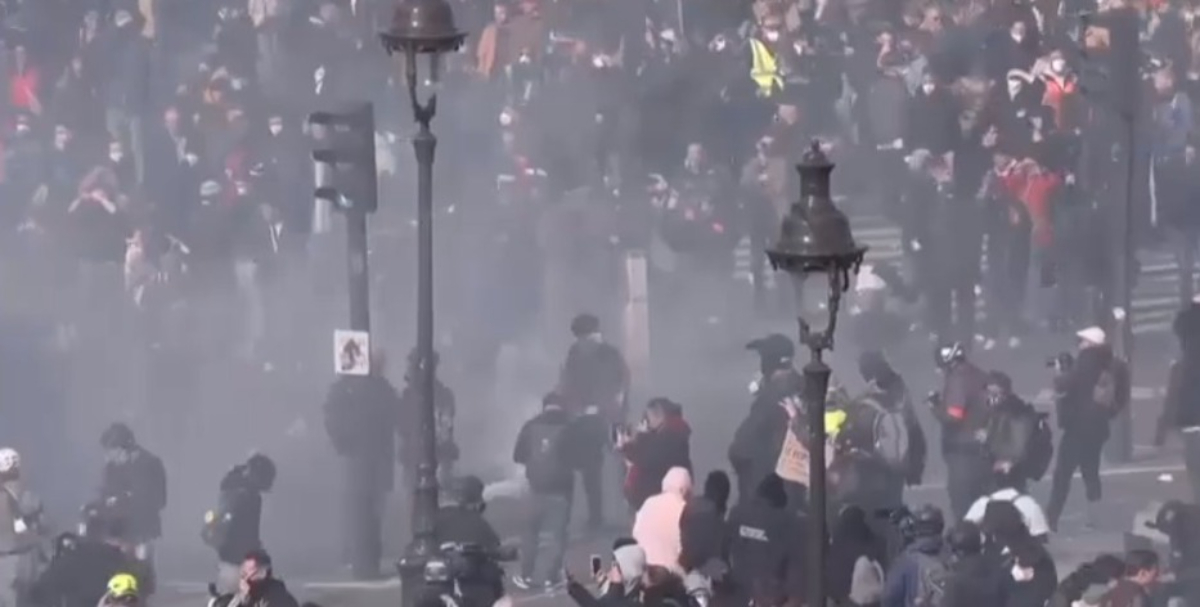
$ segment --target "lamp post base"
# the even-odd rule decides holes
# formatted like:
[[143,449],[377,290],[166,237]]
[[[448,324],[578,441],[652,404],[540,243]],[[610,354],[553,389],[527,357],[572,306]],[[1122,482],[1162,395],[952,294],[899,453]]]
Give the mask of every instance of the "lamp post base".
[[429,557],[425,555],[412,554],[414,546],[410,546],[407,553],[397,564],[397,569],[399,573],[401,592],[401,607],[417,607],[421,602],[426,590],[425,575],[425,567]]

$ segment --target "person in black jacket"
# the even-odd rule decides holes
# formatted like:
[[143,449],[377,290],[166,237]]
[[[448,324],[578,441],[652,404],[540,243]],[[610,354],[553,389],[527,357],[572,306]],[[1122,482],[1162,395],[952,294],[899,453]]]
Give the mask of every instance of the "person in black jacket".
[[853,586],[855,569],[861,559],[877,564],[882,568],[885,564],[886,542],[872,531],[865,512],[862,508],[855,506],[848,506],[841,509],[832,530],[828,558],[827,580],[829,595],[837,606],[859,604],[850,602],[855,590]]
[[1031,454],[1030,449],[1038,423],[1037,411],[1013,392],[1012,381],[1007,374],[997,371],[988,372],[987,393],[989,408],[985,446],[994,473],[998,473],[1004,480],[1005,484],[1024,493],[1031,474],[1028,470],[1028,459]]
[[114,423],[102,434],[100,443],[107,453],[100,491],[100,500],[118,514],[127,542],[132,546],[135,556],[153,570],[153,541],[162,535],[161,514],[167,503],[167,482],[165,468],[160,458],[138,444],[131,429],[123,423]]
[[542,582],[545,587],[553,587],[561,581],[574,486],[574,474],[576,455],[571,448],[572,442],[569,432],[571,417],[563,408],[561,397],[552,393],[543,398],[543,411],[524,424],[519,432],[513,452],[513,461],[523,466],[529,489],[528,521],[522,537],[519,573],[512,578],[513,584],[524,591],[533,587],[541,533],[545,531],[551,535],[546,554],[549,558],[549,565]]
[[981,527],[985,538],[985,553],[1001,562],[1001,570],[1011,573],[1005,581],[1005,607],[1027,607],[1031,605],[1044,605],[1054,593],[1058,583],[1056,566],[1043,543],[1030,535],[1019,510],[1011,502],[996,500],[988,504]]
[[648,498],[661,492],[663,478],[671,468],[681,467],[691,472],[690,443],[691,428],[684,419],[681,405],[660,397],[649,401],[643,420],[632,435],[618,435],[617,447],[628,463],[626,482],[626,496],[632,510],[636,511]]
[[983,446],[986,430],[987,415],[986,394],[986,374],[968,360],[963,344],[953,343],[938,348],[935,357],[939,370],[943,373],[944,382],[942,392],[931,396],[929,401],[935,418],[942,427],[942,452],[947,468],[947,486],[953,518],[961,519],[975,500],[985,492],[988,479],[988,463]]
[[772,473],[762,480],[755,498],[741,500],[730,513],[727,524],[729,541],[730,576],[737,604],[746,604],[752,599],[758,604],[780,605],[788,596],[800,597],[803,575],[803,551],[806,545],[803,520],[788,508],[786,489],[782,478]]
[[98,517],[84,522],[88,533],[83,536],[68,533],[60,535],[56,541],[54,553],[46,568],[31,587],[30,597],[36,605],[53,605],[57,607],[96,607],[104,593],[107,581],[116,574],[137,569],[138,563],[125,554],[120,545],[120,525]]
[[982,532],[976,524],[965,521],[955,526],[947,535],[946,541],[951,553],[950,575],[941,607],[1003,607],[1005,603],[1005,592],[1007,588],[1004,571],[999,560],[993,555],[984,552]]
[[218,509],[206,516],[204,539],[217,551],[218,563],[217,587],[223,592],[236,592],[240,565],[245,555],[253,551],[262,549],[261,524],[263,494],[272,488],[277,473],[273,460],[263,454],[252,454],[246,462],[238,465],[225,474],[220,484],[220,495]]
[[591,314],[581,314],[573,318],[570,329],[576,341],[570,346],[561,371],[557,392],[561,394],[568,409],[576,413],[583,413],[592,408],[603,418],[612,422],[624,420],[626,401],[629,385],[629,373],[623,356],[617,348],[603,340],[599,318]]
[[[754,386],[753,401],[745,418],[738,427],[728,450],[728,457],[736,478],[739,503],[753,498],[761,481],[774,473],[790,421],[787,413],[780,403],[785,399],[802,394],[803,380],[793,365],[794,345],[788,337],[780,334],[773,334],[749,343],[746,348],[759,353],[761,379]],[[795,484],[795,496],[806,495],[801,486]],[[804,503],[797,499],[792,507],[799,507]]]
[[1103,330],[1098,327],[1090,327],[1077,333],[1081,341],[1077,359],[1068,369],[1058,365],[1054,383],[1057,396],[1058,423],[1062,430],[1062,436],[1057,449],[1047,514],[1051,528],[1055,530],[1066,503],[1075,471],[1080,470],[1088,503],[1087,525],[1096,527],[1096,503],[1103,497],[1099,468],[1102,449],[1110,434],[1110,422],[1128,405],[1130,396],[1130,379],[1127,365],[1115,356]]
[[684,507],[680,521],[681,552],[679,562],[684,571],[700,570],[711,578],[724,567],[727,538],[725,532],[725,520],[731,489],[730,479],[724,471],[717,470],[709,473],[705,480],[703,495],[691,498]]
[[1200,303],[1192,303],[1177,314],[1173,324],[1173,329],[1180,346],[1181,355],[1172,365],[1156,442],[1163,444],[1167,430],[1178,431],[1184,447],[1184,459],[1196,503],[1200,503],[1200,431],[1200,375]]
[[504,572],[499,563],[490,558],[501,550],[501,540],[492,526],[483,516],[486,507],[483,482],[476,476],[467,476],[455,479],[450,492],[452,502],[439,508],[435,521],[435,536],[439,544],[451,543],[472,545],[482,550],[486,558],[480,560],[470,559],[472,570],[458,581],[462,595],[467,605],[492,605],[505,595]]
[[239,586],[229,605],[239,607],[298,607],[298,603],[282,581],[275,577],[270,556],[264,550],[256,550],[247,554],[241,563]]
[[378,578],[382,549],[381,531],[383,510],[387,494],[393,489],[396,447],[395,432],[408,428],[408,424],[398,427],[396,420],[402,416],[402,403],[394,387],[384,375],[384,358],[381,352],[373,352],[368,376],[341,375],[332,385],[324,406],[324,419],[326,432],[334,449],[342,458],[344,467],[342,491],[346,497],[347,510],[344,514],[345,529],[343,555],[356,579],[365,580]]

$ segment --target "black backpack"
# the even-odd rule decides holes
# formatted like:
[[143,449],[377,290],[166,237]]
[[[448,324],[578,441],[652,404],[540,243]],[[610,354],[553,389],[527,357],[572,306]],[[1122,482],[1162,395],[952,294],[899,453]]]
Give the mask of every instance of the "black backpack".
[[1048,471],[1054,452],[1054,440],[1053,431],[1049,419],[1049,414],[1040,412],[1030,409],[1028,414],[1036,416],[1034,423],[1034,430],[1028,446],[1028,452],[1022,463],[1023,471],[1029,480],[1040,481]]
[[557,484],[570,481],[571,465],[563,458],[562,437],[567,424],[535,423],[530,426],[527,436],[530,452],[525,466],[526,478],[533,489],[550,488]]

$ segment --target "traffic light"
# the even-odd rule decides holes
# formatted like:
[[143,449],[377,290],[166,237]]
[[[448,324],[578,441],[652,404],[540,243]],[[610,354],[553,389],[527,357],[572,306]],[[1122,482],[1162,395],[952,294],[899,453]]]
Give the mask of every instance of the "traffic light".
[[315,112],[309,115],[309,124],[317,147],[312,153],[315,170],[315,198],[330,201],[338,210],[371,213],[377,209],[377,177],[375,157],[375,123],[372,103],[366,102],[355,102],[345,106],[339,111]]

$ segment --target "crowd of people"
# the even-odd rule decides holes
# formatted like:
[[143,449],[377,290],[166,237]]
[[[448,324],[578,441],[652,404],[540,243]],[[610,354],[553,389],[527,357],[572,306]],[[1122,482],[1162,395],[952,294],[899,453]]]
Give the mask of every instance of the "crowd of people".
[[[823,576],[830,604],[851,607],[996,607],[1091,605],[1149,606],[1175,599],[1194,601],[1195,538],[1200,534],[1200,511],[1192,504],[1172,500],[1157,509],[1148,525],[1166,539],[1129,545],[1124,555],[1101,554],[1063,577],[1048,548],[1057,542],[1059,527],[1074,472],[1081,469],[1089,501],[1084,533],[1100,529],[1091,509],[1101,497],[1099,457],[1111,419],[1128,403],[1128,378],[1097,327],[1081,330],[1079,354],[1065,356],[1055,380],[1058,440],[1045,414],[1020,399],[1004,372],[983,372],[970,361],[959,343],[938,348],[934,356],[945,386],[925,401],[942,435],[940,453],[947,468],[948,510],[929,505],[911,506],[906,489],[921,483],[927,458],[934,456],[905,383],[880,352],[865,352],[858,365],[868,388],[857,396],[834,386],[824,420],[829,444],[811,445],[803,379],[794,366],[792,341],[778,334],[751,342],[762,370],[751,405],[727,452],[733,477],[720,469],[707,474],[701,491],[693,490],[690,433],[681,405],[664,398],[651,399],[637,428],[615,428],[611,446],[628,471],[623,494],[633,515],[629,536],[615,540],[610,567],[593,561],[593,580],[576,579],[562,568],[576,477],[603,459],[588,432],[605,406],[582,406],[582,402],[617,403],[623,390],[620,375],[589,373],[591,401],[577,401],[574,383],[564,382],[544,400],[543,410],[521,429],[513,459],[525,468],[530,494],[520,567],[508,586],[512,592],[551,591],[563,585],[578,605],[807,605],[813,576]],[[790,451],[825,447],[829,460],[827,513],[811,511],[807,470],[797,476]],[[1194,404],[1173,389],[1174,405],[1164,413],[1166,427],[1186,434]],[[826,516],[830,532],[824,564],[811,563],[812,519]],[[1175,321],[1181,342],[1195,340],[1200,304],[1191,304]],[[1030,492],[1030,484],[1053,473],[1047,509]],[[605,368],[605,355],[563,377]],[[585,479],[590,521],[596,521],[591,490]],[[595,353],[598,334],[580,335]]]
[[[857,340],[873,347],[859,359],[867,395],[831,393],[830,446],[805,444],[807,418],[791,340],[777,334],[753,343],[763,371],[746,421],[731,438],[730,475],[713,471],[693,496],[689,425],[678,402],[654,398],[637,427],[625,426],[630,376],[618,352],[600,338],[600,318],[581,315],[561,381],[517,438],[512,460],[524,467],[533,502],[514,588],[566,585],[578,603],[685,604],[701,594],[732,604],[800,602],[812,571],[829,571],[830,596],[839,604],[896,607],[1070,604],[1100,585],[1105,605],[1142,605],[1161,570],[1156,555],[1143,551],[1099,559],[1060,581],[1045,546],[1059,526],[1074,472],[1082,471],[1089,505],[1100,501],[1099,455],[1112,419],[1130,403],[1130,382],[1105,333],[1121,251],[1113,244],[1131,216],[1139,245],[1169,235],[1180,263],[1180,302],[1191,305],[1197,230],[1193,100],[1200,91],[1200,44],[1191,3],[1165,0],[987,0],[888,2],[861,0],[654,1],[604,5],[582,0],[452,3],[469,46],[448,59],[439,129],[447,156],[438,164],[438,211],[456,239],[491,246],[487,259],[450,260],[452,323],[464,329],[463,357],[493,358],[499,345],[587,308],[608,319],[619,296],[618,259],[628,249],[648,250],[656,300],[669,302],[665,324],[730,315],[738,246],[752,251],[749,272],[757,309],[783,308],[768,292],[762,253],[797,191],[790,166],[806,153],[839,161],[835,186],[853,212],[879,212],[901,226],[905,268],[876,267],[858,286],[883,296],[862,302]],[[331,212],[313,200],[303,115],[345,99],[388,100],[393,71],[374,37],[393,8],[384,1],[8,0],[4,7],[0,190],[6,302],[53,316],[65,340],[100,335],[126,317],[151,347],[162,341],[260,357],[277,314],[268,314],[262,287],[303,263]],[[884,354],[893,335],[867,320],[887,316],[889,299],[920,301],[945,385],[925,401],[939,426],[950,508],[905,508],[904,489],[921,481],[932,447],[917,421],[916,403]],[[381,481],[370,466],[396,459],[390,403],[416,396],[376,381],[365,398],[349,380],[332,391],[330,404],[368,399],[375,408],[346,422],[331,414],[326,424],[338,452],[357,463],[359,520],[355,574],[378,575]],[[258,532],[262,493],[272,486],[274,467],[254,458],[229,473],[204,536],[221,561],[221,584],[240,601],[271,574]],[[592,527],[603,526],[604,454],[611,445],[625,461],[624,495],[635,515],[630,538],[617,541],[599,600],[562,575],[575,475],[583,477]],[[1071,330],[1086,346],[1056,364],[1057,445],[1047,419],[1021,400],[1006,374],[980,370],[968,359],[972,343],[1017,345],[1033,326]],[[807,479],[785,455],[829,448],[833,521],[828,564],[805,563],[807,508]],[[1195,307],[1187,307],[1163,428],[1181,430],[1193,481],[1200,477],[1192,391]],[[69,541],[109,546],[142,562],[159,529],[97,529]],[[483,492],[473,485],[441,520],[439,535],[479,536]],[[36,508],[10,493],[3,534],[24,535]],[[109,579],[114,600],[153,580],[139,571]],[[1026,485],[1050,472],[1054,478],[1043,513]],[[151,505],[128,516],[139,525],[158,520],[166,487]],[[5,485],[19,482],[17,455],[0,451]],[[404,173],[392,160],[380,162],[385,193]],[[131,434],[106,439],[126,459],[137,450]],[[445,468],[457,458],[450,430],[437,449]],[[214,319],[179,310],[217,299]],[[16,576],[14,553],[0,556],[0,574]],[[453,417],[453,397],[447,388],[438,408]],[[91,582],[81,604],[105,593]],[[977,327],[976,299],[983,294],[986,313]],[[381,133],[381,158],[396,143]],[[386,129],[404,122],[379,111]]]

